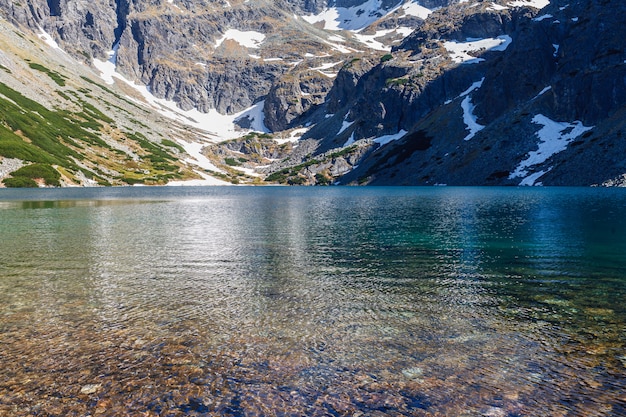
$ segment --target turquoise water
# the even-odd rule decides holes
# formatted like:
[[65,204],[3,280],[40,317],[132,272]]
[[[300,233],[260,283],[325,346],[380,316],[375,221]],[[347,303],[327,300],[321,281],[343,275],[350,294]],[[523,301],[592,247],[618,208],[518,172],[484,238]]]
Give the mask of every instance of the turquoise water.
[[626,416],[626,190],[559,188],[369,188],[199,187],[36,190],[0,190],[0,416],[35,415],[376,416]]

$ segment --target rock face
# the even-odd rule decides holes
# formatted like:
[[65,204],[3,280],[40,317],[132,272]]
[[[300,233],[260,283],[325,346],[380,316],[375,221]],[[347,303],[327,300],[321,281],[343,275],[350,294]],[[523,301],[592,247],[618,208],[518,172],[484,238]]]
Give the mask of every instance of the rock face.
[[[457,98],[475,82],[481,79],[487,64],[460,65],[452,60],[443,42],[462,42],[469,38],[492,38],[514,32],[522,22],[530,20],[532,13],[529,9],[505,9],[497,11],[490,8],[490,3],[479,7],[461,4],[434,12],[424,23],[389,54],[350,62],[339,73],[326,101],[328,113],[346,114],[346,120],[353,123],[348,131],[357,140],[395,134],[402,130],[411,131],[419,121],[438,108]],[[481,57],[498,56],[502,52],[476,51]],[[332,132],[324,138],[334,143]],[[322,132],[312,131],[313,135],[322,136]]]
[[264,105],[265,125],[273,131],[280,131],[288,129],[300,119],[306,117],[306,113],[315,107],[324,103],[326,95],[334,83],[332,79],[316,70],[308,69],[291,71],[275,81],[266,97]]
[[[215,0],[91,0],[26,0],[19,2],[0,0],[0,13],[16,26],[49,33],[67,53],[87,63],[109,59],[111,50],[117,71],[129,79],[147,86],[155,96],[175,101],[182,108],[233,114],[262,101],[266,127],[282,138],[302,130],[299,144],[281,151],[281,160],[261,169],[263,174],[282,182],[314,184],[339,182],[343,184],[558,185],[622,184],[626,168],[623,158],[626,112],[626,29],[620,20],[626,4],[617,0],[488,1],[426,0],[383,0],[376,2],[361,0]],[[362,27],[349,31],[329,31],[330,7],[337,11],[336,25],[368,17]],[[237,151],[230,144],[210,152],[232,160]],[[412,11],[420,6],[431,8],[429,16]],[[253,170],[252,160],[244,168]]]
[[79,64],[65,53],[49,46],[36,36],[20,29],[0,18],[0,125],[0,187],[75,186],[154,184],[165,184],[173,180],[198,179],[202,177],[185,163],[184,149],[179,143],[186,143],[195,138],[196,133],[170,121],[164,121],[162,115],[150,111],[128,98],[133,92],[104,85],[90,68]]
[[329,34],[317,31],[311,26],[305,27],[294,18],[294,13],[316,12],[324,8],[325,3],[312,1],[253,1],[214,1],[86,0],[29,0],[22,2],[0,0],[0,13],[12,22],[29,28],[35,32],[46,31],[68,54],[89,64],[93,58],[107,60],[115,47],[117,71],[129,79],[147,86],[156,96],[176,101],[184,109],[196,108],[205,112],[213,108],[223,113],[233,113],[250,106],[268,93],[275,79],[292,68],[295,61],[322,54],[331,56],[337,52],[325,42]]
[[[378,64],[352,82],[350,70],[338,76],[327,102],[329,112],[341,103],[340,117],[352,123],[338,141],[333,131],[315,132],[324,143],[338,144],[351,134],[354,140],[367,139],[384,145],[372,145],[372,152],[352,171],[341,179],[342,183],[364,184],[537,185],[571,185],[618,184],[626,169],[626,163],[619,155],[625,150],[623,117],[626,112],[626,62],[624,38],[626,30],[616,17],[626,9],[621,1],[554,1],[541,11],[527,7],[515,8],[494,7],[493,3],[459,4],[437,11]],[[494,48],[474,47],[467,41],[479,38],[501,43]],[[461,61],[457,46],[473,51]],[[397,139],[386,144],[385,137]]]

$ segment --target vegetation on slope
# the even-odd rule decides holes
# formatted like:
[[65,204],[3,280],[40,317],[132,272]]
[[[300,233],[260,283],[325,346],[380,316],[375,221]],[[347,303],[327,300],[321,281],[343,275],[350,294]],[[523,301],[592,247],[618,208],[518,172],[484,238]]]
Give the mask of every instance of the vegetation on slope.
[[[53,166],[63,168],[63,172],[71,176],[65,180],[80,184],[82,178],[94,180],[101,185],[146,183],[151,184],[165,183],[170,180],[182,177],[180,166],[172,153],[180,150],[172,140],[163,145],[150,141],[140,132],[125,132],[115,127],[115,121],[85,99],[84,95],[90,93],[86,88],[79,92],[70,89],[56,92],[61,98],[81,110],[49,109],[0,82],[0,84],[0,156],[18,159],[28,163],[33,163],[35,168],[24,167],[25,171],[17,171],[3,181],[5,186],[35,186],[34,178],[42,178],[46,186],[59,186],[60,174]],[[104,131],[116,131],[116,141],[125,146],[119,146],[106,140]],[[55,171],[58,175],[37,175],[30,173],[43,168]],[[122,150],[126,147],[135,154]]]

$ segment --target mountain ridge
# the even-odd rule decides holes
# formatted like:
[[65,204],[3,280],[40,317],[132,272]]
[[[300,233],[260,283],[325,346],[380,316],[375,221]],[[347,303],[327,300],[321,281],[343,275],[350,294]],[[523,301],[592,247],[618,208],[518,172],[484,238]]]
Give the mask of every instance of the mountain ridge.
[[0,0],[0,10],[11,22],[43,36],[77,60],[94,66],[108,84],[138,96],[155,112],[175,119],[180,125],[198,129],[182,142],[184,152],[177,155],[181,170],[201,168],[202,175],[222,174],[229,182],[302,184],[511,185],[622,185],[626,166],[617,155],[623,150],[625,87],[624,30],[614,16],[625,7],[614,0],[545,1],[389,1],[378,0],[249,2],[171,1],[153,2],[117,0],[113,8],[102,2],[28,0],[28,9]]

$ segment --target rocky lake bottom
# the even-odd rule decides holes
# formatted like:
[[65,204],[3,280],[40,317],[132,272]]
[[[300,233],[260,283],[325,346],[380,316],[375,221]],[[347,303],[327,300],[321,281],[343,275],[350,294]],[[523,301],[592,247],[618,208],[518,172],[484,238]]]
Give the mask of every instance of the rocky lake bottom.
[[368,188],[198,187],[15,191],[0,191],[0,416],[504,416],[626,416],[626,305],[626,193],[619,190],[584,189],[426,188]]

